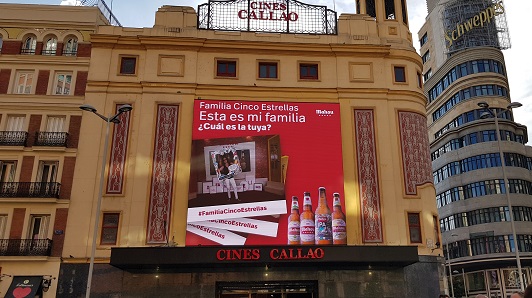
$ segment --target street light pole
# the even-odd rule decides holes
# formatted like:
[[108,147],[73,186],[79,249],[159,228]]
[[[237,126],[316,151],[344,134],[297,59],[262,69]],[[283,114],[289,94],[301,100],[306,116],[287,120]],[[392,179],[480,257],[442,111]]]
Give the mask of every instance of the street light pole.
[[89,105],[84,105],[80,106],[80,109],[94,113],[106,122],[106,128],[104,148],[101,167],[100,178],[99,190],[95,214],[95,218],[93,230],[93,234],[89,267],[87,283],[86,294],[86,298],[89,298],[91,289],[92,280],[94,267],[94,263],[96,247],[96,240],[98,235],[98,231],[99,221],[101,210],[101,206],[103,195],[104,179],[106,163],[106,158],[108,153],[109,135],[110,123],[112,122],[116,124],[120,124],[120,120],[117,118],[123,113],[128,112],[132,110],[132,106],[127,104],[121,106],[118,113],[113,116],[107,117],[99,114],[95,108]]
[[[505,162],[504,155],[501,144],[501,139],[499,126],[498,117],[505,112],[510,110],[513,108],[517,108],[522,106],[522,104],[517,102],[510,103],[507,108],[503,110],[499,113],[496,112],[495,108],[490,108],[489,104],[484,101],[478,102],[478,106],[485,109],[494,117],[498,148],[500,157],[503,176],[504,181],[505,185],[505,191],[510,218],[511,228],[512,232],[515,251],[515,255],[517,264],[521,291],[524,291],[524,280],[523,280],[521,263],[518,245],[513,211],[510,194],[510,187],[506,172],[506,167]],[[486,118],[486,115],[482,114],[480,118]]]
[[[447,254],[447,258],[449,275],[449,279],[451,290],[451,298],[453,298],[455,297],[454,292],[454,287],[452,277],[451,261],[451,257],[449,251],[449,241],[447,238],[446,248]],[[459,236],[456,234],[455,234],[450,235],[454,237]]]

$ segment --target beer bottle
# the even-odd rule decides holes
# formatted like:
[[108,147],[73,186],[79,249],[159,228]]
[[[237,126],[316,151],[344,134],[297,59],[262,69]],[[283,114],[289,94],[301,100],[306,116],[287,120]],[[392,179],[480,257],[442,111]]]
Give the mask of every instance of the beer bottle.
[[340,197],[339,193],[333,193],[333,205],[332,222],[333,244],[343,245],[347,245],[346,236],[346,226],[345,215],[342,210],[341,206]]
[[315,244],[320,245],[325,245],[333,243],[332,234],[332,219],[331,212],[327,204],[326,197],[326,192],[325,187],[319,187],[319,198],[318,205],[315,212]]
[[301,213],[300,232],[300,239],[302,245],[315,245],[315,218],[314,214],[312,210],[312,204],[310,194],[310,192],[304,192],[304,199],[303,212]]
[[292,198],[292,210],[288,220],[288,245],[299,245],[300,243],[300,219],[298,202],[298,198],[294,195]]

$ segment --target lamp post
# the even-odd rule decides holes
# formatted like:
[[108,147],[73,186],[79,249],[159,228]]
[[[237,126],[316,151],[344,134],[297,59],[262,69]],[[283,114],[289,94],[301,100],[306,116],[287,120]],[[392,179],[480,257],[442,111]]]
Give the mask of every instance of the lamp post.
[[102,159],[102,166],[100,176],[100,181],[98,197],[95,215],[94,227],[89,268],[86,292],[86,297],[89,298],[90,294],[92,280],[93,274],[96,244],[96,240],[98,233],[99,220],[101,209],[101,204],[103,195],[104,175],[105,175],[106,159],[108,151],[109,135],[110,122],[117,124],[121,121],[117,118],[123,113],[128,112],[132,110],[132,106],[128,104],[123,105],[119,108],[118,113],[112,116],[106,117],[102,115],[97,112],[96,108],[90,105],[85,104],[78,107],[81,109],[93,113],[102,119],[106,122],[106,129],[104,149]]
[[[451,261],[451,257],[449,251],[449,239],[447,239],[446,248],[447,254],[447,258],[449,275],[449,279],[451,290],[451,298],[453,298],[455,297],[454,292],[454,287],[452,277]],[[459,236],[457,234],[452,234],[451,236],[455,237]]]
[[521,263],[518,245],[513,212],[510,194],[509,182],[507,177],[505,163],[504,154],[502,150],[501,143],[501,139],[499,126],[498,117],[507,111],[523,106],[518,102],[514,102],[510,103],[507,107],[498,113],[495,108],[490,108],[489,104],[483,100],[477,104],[480,107],[485,109],[489,113],[482,113],[480,117],[482,119],[493,117],[495,121],[495,127],[496,131],[498,148],[500,157],[503,176],[504,181],[505,185],[505,191],[509,212],[514,245],[520,285],[520,289],[524,292],[524,281],[522,275]]

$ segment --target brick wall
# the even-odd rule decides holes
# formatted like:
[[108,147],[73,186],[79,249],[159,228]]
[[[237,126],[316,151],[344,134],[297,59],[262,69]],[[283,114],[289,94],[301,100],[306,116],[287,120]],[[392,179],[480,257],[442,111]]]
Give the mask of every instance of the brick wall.
[[48,70],[40,70],[38,74],[36,89],[35,93],[38,95],[45,95],[47,94],[48,82],[49,84],[50,71]]
[[86,44],[78,44],[77,52],[77,56],[80,57],[90,57],[91,55],[91,44],[84,43]]
[[60,42],[58,42],[57,45],[56,56],[62,56],[62,55],[64,44]]
[[34,159],[35,161],[35,156],[24,156],[22,161],[20,178],[19,181],[22,182],[31,182],[33,169]]
[[14,208],[13,215],[10,232],[9,237],[9,239],[22,239],[22,232],[24,224],[25,218],[26,208]]
[[43,43],[41,42],[37,42],[36,44],[35,55],[41,55],[43,47]]
[[65,157],[64,160],[62,177],[61,178],[61,182],[60,199],[70,199],[71,195],[73,179],[74,169],[75,169],[76,157]]
[[64,243],[64,239],[65,235],[64,234],[66,227],[67,220],[68,214],[68,208],[57,208],[56,211],[55,220],[53,228],[54,231],[62,230],[63,232],[62,234],[56,235],[54,232],[52,238],[53,242],[51,256],[54,257],[61,257]]
[[20,41],[4,41],[2,47],[2,55],[15,55],[20,54],[21,50],[22,42]]
[[82,117],[80,116],[71,116],[70,119],[68,142],[67,147],[70,148],[77,148],[78,146],[79,141],[79,137],[81,122]]
[[35,141],[35,138],[36,134],[40,129],[40,127],[42,119],[42,115],[31,115],[28,130],[28,136],[27,145],[28,147],[32,147]]
[[11,69],[0,69],[0,94],[5,94],[7,93],[10,81]]
[[83,96],[85,95],[86,85],[87,81],[88,73],[87,71],[78,71],[76,80],[74,96]]

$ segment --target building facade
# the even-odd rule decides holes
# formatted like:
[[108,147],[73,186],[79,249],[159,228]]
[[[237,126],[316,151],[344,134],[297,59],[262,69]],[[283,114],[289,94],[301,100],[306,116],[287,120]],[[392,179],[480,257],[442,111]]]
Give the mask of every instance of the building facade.
[[[447,267],[452,273],[453,286],[448,289],[458,297],[469,297],[475,294],[487,294],[491,297],[508,297],[521,287],[517,263],[521,264],[524,284],[529,284],[531,279],[532,235],[532,205],[530,201],[531,157],[531,148],[525,145],[528,141],[526,127],[515,122],[511,108],[520,106],[511,101],[505,64],[502,50],[509,47],[509,40],[502,1],[427,1],[429,12],[426,22],[419,32],[420,45],[425,83],[424,87],[428,98],[427,113],[432,165],[444,252],[447,259]],[[519,263],[513,240],[517,236]],[[492,115],[498,114],[497,125]],[[501,141],[499,146],[497,134]]]
[[0,4],[0,191],[0,296],[11,297],[8,290],[12,284],[14,292],[17,282],[25,285],[19,291],[40,295],[51,288],[50,293],[54,293],[62,257],[64,239],[72,190],[73,177],[77,158],[81,116],[78,106],[84,102],[86,84],[91,53],[90,34],[95,32],[98,26],[108,23],[98,8],[61,6]]
[[90,36],[91,54],[82,112],[74,104],[72,114],[82,116],[63,249],[58,262],[57,279],[44,296],[81,297],[89,291],[91,297],[428,297],[439,295],[442,281],[440,237],[429,158],[421,59],[412,46],[405,1],[357,1],[357,14],[337,14],[325,7],[290,1],[208,3],[195,9],[189,7],[163,6],[157,11],[153,28],[100,27]]

